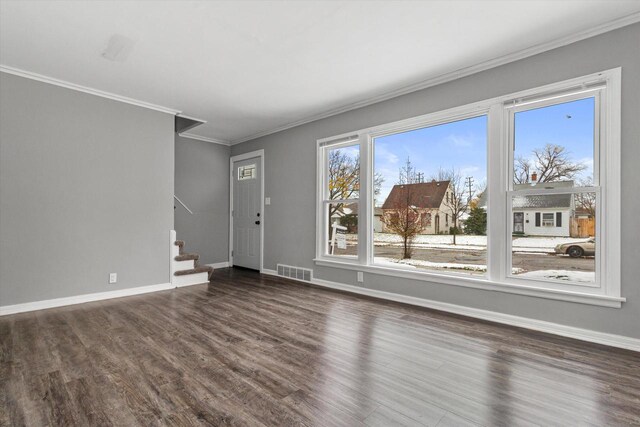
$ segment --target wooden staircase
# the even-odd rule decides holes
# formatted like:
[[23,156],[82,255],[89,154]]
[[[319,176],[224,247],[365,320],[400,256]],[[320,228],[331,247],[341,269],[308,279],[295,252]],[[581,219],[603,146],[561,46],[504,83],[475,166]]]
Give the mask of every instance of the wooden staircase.
[[199,255],[195,253],[188,253],[184,252],[184,241],[175,239],[175,231],[172,231],[171,236],[172,243],[171,252],[171,283],[177,287],[206,283],[210,281],[213,271],[213,267],[209,266],[203,266],[199,265]]

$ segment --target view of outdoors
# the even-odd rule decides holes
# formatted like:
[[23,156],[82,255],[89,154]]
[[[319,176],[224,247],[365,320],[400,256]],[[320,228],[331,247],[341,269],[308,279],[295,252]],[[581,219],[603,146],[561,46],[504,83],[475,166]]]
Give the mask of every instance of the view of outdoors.
[[[327,226],[327,254],[357,256],[358,204],[360,181],[360,159],[358,145],[345,146],[347,147],[333,148],[327,151],[327,166],[328,186],[326,190],[327,203],[325,204],[329,220]],[[341,202],[330,202],[339,200]]]
[[559,189],[566,190],[567,194],[551,194],[523,196],[514,195],[512,199],[513,240],[512,247],[512,272],[515,276],[547,280],[567,280],[580,283],[595,282],[595,250],[596,194],[592,192],[582,193],[576,191],[580,187],[593,186],[594,158],[594,125],[595,98],[588,98],[575,101],[522,111],[515,114],[514,155],[514,190],[537,188],[555,191]]
[[[487,179],[487,116],[467,119],[374,138],[374,177],[374,262],[378,265],[401,266],[420,270],[445,271],[480,275],[486,273],[487,225],[486,183]],[[512,196],[512,274],[518,277],[548,280],[568,280],[582,283],[595,281],[595,238],[596,194],[579,188],[593,186],[594,158],[594,97],[521,111],[515,114],[514,147],[514,192]],[[327,253],[332,255],[357,256],[359,177],[360,166],[358,145],[328,149],[328,198],[324,204],[328,210]],[[517,194],[519,190],[539,189],[541,194]]]
[[409,268],[452,271],[482,274],[486,271],[486,208],[483,195],[486,184],[487,120],[486,115],[473,118],[376,138],[374,142],[374,173],[379,183],[374,205],[374,263],[396,265],[401,264]]

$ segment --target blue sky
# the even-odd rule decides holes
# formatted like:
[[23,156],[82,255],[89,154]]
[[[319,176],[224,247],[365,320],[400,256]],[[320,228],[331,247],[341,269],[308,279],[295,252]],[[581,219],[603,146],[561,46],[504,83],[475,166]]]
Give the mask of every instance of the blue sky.
[[399,168],[405,165],[407,158],[410,158],[412,165],[418,172],[423,172],[426,181],[441,168],[448,169],[454,167],[462,173],[464,177],[473,176],[475,183],[486,182],[486,150],[487,120],[486,116],[478,117],[382,137],[376,138],[375,145],[374,171],[383,175],[384,179],[380,195],[376,199],[378,205],[382,204],[393,186],[398,181],[399,173]]
[[[385,180],[382,186],[381,193],[377,198],[377,204],[381,205],[398,179],[400,167],[404,166],[408,156],[418,172],[423,172],[426,180],[440,168],[447,169],[454,168],[462,173],[463,177],[471,176],[476,184],[486,183],[487,147],[487,116],[478,117],[392,135],[376,138],[375,143],[374,171],[383,175]],[[515,156],[531,157],[533,148],[541,148],[548,143],[565,146],[572,160],[585,163],[589,167],[581,176],[588,176],[592,175],[593,155],[594,98],[580,100],[527,111],[516,114],[516,147]]]
[[594,130],[594,115],[595,101],[593,97],[566,103],[558,104],[547,107],[516,113],[515,122],[515,156],[530,157],[534,148],[541,147],[548,143],[564,146],[569,158],[575,162],[584,163],[588,167],[580,174],[581,178],[593,176]]

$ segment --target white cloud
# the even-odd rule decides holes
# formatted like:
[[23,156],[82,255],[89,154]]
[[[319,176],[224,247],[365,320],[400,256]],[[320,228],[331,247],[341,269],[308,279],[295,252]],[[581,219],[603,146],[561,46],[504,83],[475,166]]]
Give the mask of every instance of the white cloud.
[[387,149],[387,147],[383,145],[375,146],[375,156],[384,162],[391,164],[397,164],[400,158],[395,154]]
[[464,135],[454,134],[450,134],[446,139],[447,142],[452,144],[456,147],[463,148],[467,148],[473,146],[475,141],[474,142],[475,137],[471,134]]

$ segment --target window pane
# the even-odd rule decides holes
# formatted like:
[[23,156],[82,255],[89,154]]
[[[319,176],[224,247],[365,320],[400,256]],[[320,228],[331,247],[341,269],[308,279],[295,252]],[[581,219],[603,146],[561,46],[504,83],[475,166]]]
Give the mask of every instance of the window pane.
[[351,146],[329,149],[327,153],[328,179],[327,199],[331,200],[342,199],[340,200],[351,199],[356,199],[359,197],[360,173],[359,150],[359,145],[353,145]]
[[254,179],[256,178],[256,164],[252,164],[250,165],[240,166],[238,169],[238,179],[239,181],[243,180]]
[[374,142],[374,263],[397,266],[401,264],[412,268],[442,272],[460,272],[478,274],[486,273],[486,179],[487,119],[485,115],[473,118],[376,138]]
[[528,186],[542,183],[557,182],[564,182],[569,186],[589,186],[593,184],[595,106],[594,97],[514,113],[514,184]]
[[[541,280],[562,281],[581,283],[595,283],[596,225],[596,193],[590,193],[525,196],[513,196],[512,203],[513,238],[512,243],[512,274],[518,277]],[[536,219],[541,217],[541,223]]]
[[358,232],[358,207],[357,203],[340,203],[336,204],[330,203],[326,205],[328,210],[328,226],[326,231],[327,241],[326,253],[332,255],[344,255],[357,256]]

